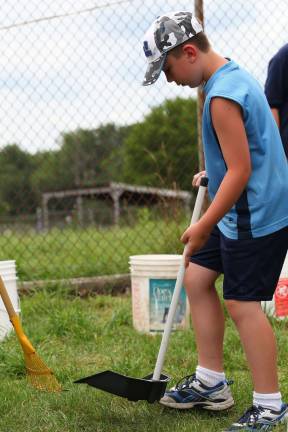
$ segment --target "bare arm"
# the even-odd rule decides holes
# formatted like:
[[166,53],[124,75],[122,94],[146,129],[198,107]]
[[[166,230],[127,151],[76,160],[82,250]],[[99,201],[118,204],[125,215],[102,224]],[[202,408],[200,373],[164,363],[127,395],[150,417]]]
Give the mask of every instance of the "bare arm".
[[227,168],[227,172],[220,186],[214,199],[206,213],[203,217],[201,222],[209,229],[212,229],[215,224],[228,212],[238,199],[243,191],[249,179],[251,172],[251,163],[248,143],[242,116],[241,108],[238,104],[222,98],[214,98],[211,102],[211,114],[213,123],[221,148]]
[[218,138],[225,162],[227,167],[227,171],[213,200],[207,211],[198,222],[186,230],[181,239],[184,243],[188,243],[186,264],[188,264],[188,256],[194,253],[204,244],[213,228],[219,221],[233,206],[241,195],[249,179],[251,172],[251,162],[249,148],[240,106],[238,104],[223,98],[213,98],[211,102],[211,114],[214,128]]
[[280,121],[279,110],[276,108],[271,108],[271,111],[278,127],[279,129],[280,125]]

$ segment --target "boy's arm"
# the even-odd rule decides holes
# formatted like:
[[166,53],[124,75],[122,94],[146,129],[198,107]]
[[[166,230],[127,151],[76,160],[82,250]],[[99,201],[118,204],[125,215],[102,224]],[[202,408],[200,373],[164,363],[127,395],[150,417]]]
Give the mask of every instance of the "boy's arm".
[[267,78],[265,84],[265,94],[278,127],[280,126],[280,120],[279,111],[280,107],[284,104],[287,97],[287,83],[288,55],[288,51],[284,47],[278,51],[269,62],[268,69]]
[[271,108],[271,111],[274,118],[279,129],[280,125],[280,121],[279,110],[276,108]]
[[251,173],[251,162],[249,148],[243,120],[241,107],[236,103],[227,99],[217,97],[212,99],[211,104],[211,115],[214,128],[218,138],[219,142],[227,168],[227,172],[211,204],[208,209],[198,222],[186,230],[181,239],[184,244],[188,242],[186,265],[189,261],[189,256],[202,247],[208,238],[212,229],[233,206],[241,195],[247,183]]

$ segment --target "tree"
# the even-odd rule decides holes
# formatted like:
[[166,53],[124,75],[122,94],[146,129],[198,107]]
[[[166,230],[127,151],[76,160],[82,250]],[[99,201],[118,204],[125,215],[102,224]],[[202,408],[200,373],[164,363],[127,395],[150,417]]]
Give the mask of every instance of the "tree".
[[133,184],[148,185],[159,187],[187,189],[191,189],[191,179],[198,166],[197,149],[196,100],[190,99],[177,98],[174,100],[168,100],[156,107],[145,117],[143,121],[133,125],[121,127],[111,123],[100,126],[95,130],[80,129],[62,134],[59,150],[40,152],[33,155],[21,150],[17,145],[8,145],[0,153],[0,194],[1,200],[0,211],[12,214],[23,212],[35,211],[36,207],[41,204],[41,194],[45,191],[98,185],[112,181],[125,181]]
[[33,190],[37,197],[39,205],[41,205],[41,195],[43,191],[49,191],[61,189],[66,189],[71,187],[71,178],[66,175],[65,171],[62,166],[62,162],[60,156],[60,150],[55,151],[49,151],[39,152],[34,155],[34,159],[36,168],[31,177],[31,182]]
[[35,211],[36,205],[36,197],[31,187],[31,176],[35,167],[32,155],[22,150],[15,144],[11,144],[4,147],[0,152],[0,199],[1,203],[0,208],[0,213],[7,213],[11,215],[28,212]]
[[62,168],[66,167],[67,174],[70,178],[70,183],[77,187],[80,186],[86,186],[106,183],[112,180],[119,176],[119,170],[121,166],[119,159],[119,152],[125,133],[125,128],[118,128],[115,124],[109,123],[107,125],[103,125],[94,130],[86,130],[80,129],[75,132],[68,133],[63,135],[63,143],[60,154],[60,159],[62,163]]
[[33,186],[39,193],[49,190],[55,190],[91,186],[106,183],[110,181],[116,181],[120,179],[122,166],[121,159],[121,151],[122,143],[128,132],[129,127],[118,127],[111,123],[92,130],[81,129],[63,134],[61,146],[58,151],[50,152],[46,152],[37,155],[39,164],[37,169],[33,176]]
[[127,137],[124,141],[124,180],[129,183],[146,185],[158,187],[177,187],[181,189],[191,189],[191,180],[198,167],[197,144],[197,117],[196,100],[192,99],[184,99],[179,97],[174,100],[167,100],[161,105],[156,107],[145,117],[143,122],[139,122],[132,127]]

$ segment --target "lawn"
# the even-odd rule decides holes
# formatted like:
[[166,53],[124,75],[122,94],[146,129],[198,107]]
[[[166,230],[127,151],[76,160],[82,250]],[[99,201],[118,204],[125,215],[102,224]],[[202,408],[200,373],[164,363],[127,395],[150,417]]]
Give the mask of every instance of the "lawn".
[[[104,370],[109,369],[135,377],[142,377],[153,371],[161,336],[152,336],[137,333],[132,327],[131,310],[131,300],[129,296],[119,297],[101,296],[82,299],[69,296],[63,287],[53,292],[43,291],[21,300],[23,327],[40,355],[54,371],[64,390],[60,394],[42,393],[28,386],[23,365],[22,352],[14,334],[0,344],[0,380],[1,384],[0,401],[1,410],[0,425],[0,432],[103,432],[122,432],[137,431],[164,432],[178,430],[182,432],[217,432],[229,425],[251,402],[251,385],[247,367],[237,335],[231,321],[227,319],[227,328],[225,342],[225,362],[227,376],[235,381],[231,388],[237,405],[228,411],[216,414],[198,411],[179,412],[165,408],[156,403],[152,405],[145,402],[134,403],[87,386],[73,384],[73,380]],[[172,335],[165,363],[165,372],[173,377],[172,382],[192,372],[197,362],[193,332],[189,331],[177,331]],[[287,369],[288,347],[288,322],[273,322],[279,343],[279,364],[283,396],[288,401],[288,380]],[[287,430],[278,427],[275,432]]]
[[84,229],[77,228],[53,229],[46,233],[36,233],[32,231],[21,233],[7,231],[0,235],[0,260],[16,260],[17,266],[17,273],[20,280],[55,279],[61,279],[77,277],[85,277],[129,272],[129,256],[138,254],[161,253],[182,253],[183,248],[179,239],[187,223],[169,219],[165,220],[150,220],[148,209],[147,214],[143,211],[142,216],[135,225],[104,228],[91,227]]

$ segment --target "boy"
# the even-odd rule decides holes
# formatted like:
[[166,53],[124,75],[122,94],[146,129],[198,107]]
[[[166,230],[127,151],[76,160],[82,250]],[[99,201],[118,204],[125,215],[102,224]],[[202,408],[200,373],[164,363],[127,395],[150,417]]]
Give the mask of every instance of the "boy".
[[281,422],[288,414],[288,406],[283,403],[278,386],[275,339],[271,326],[261,308],[261,300],[271,300],[282,268],[288,245],[288,167],[279,133],[264,94],[255,80],[235,63],[213,51],[201,25],[190,12],[172,12],[158,18],[150,27],[144,38],[144,51],[149,65],[142,85],[149,85],[156,81],[163,69],[168,82],[193,87],[203,85],[205,100],[203,115],[203,142],[211,205],[198,222],[185,231],[181,239],[187,245],[185,286],[189,299],[198,352],[198,365],[195,373],[183,379],[160,400],[161,404],[174,408],[186,409],[196,406],[215,411],[231,407],[234,403],[223,367],[224,314],[215,287],[215,282],[220,273],[224,274],[223,288],[225,304],[238,330],[252,376],[254,385],[253,404],[236,423],[231,424],[229,431],[265,430],[269,427]]

